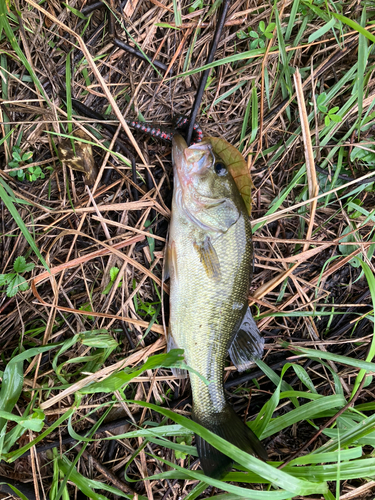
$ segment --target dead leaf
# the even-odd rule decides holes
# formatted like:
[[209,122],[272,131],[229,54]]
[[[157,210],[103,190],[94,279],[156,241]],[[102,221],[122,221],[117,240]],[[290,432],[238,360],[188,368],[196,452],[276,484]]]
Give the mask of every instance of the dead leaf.
[[245,203],[249,216],[251,213],[251,189],[253,186],[250,174],[245,159],[239,151],[225,140],[221,138],[211,137],[207,137],[203,140],[211,143],[214,153],[221,158],[231,174],[236,184]]
[[85,183],[90,186],[94,185],[96,179],[98,175],[98,170],[95,163],[91,144],[86,144],[78,139],[83,139],[86,141],[90,141],[91,139],[85,132],[79,129],[73,133],[77,140],[69,139],[65,139],[60,143],[58,148],[60,161],[69,168],[84,173],[85,177]]

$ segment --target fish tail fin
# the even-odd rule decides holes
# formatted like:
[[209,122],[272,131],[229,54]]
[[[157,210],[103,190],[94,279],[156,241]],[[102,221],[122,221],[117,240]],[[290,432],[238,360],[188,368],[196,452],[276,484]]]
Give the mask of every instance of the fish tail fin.
[[[228,404],[221,413],[206,415],[202,418],[193,412],[193,420],[219,436],[246,452],[258,456],[264,460],[268,459],[266,450],[251,429],[242,421],[231,407]],[[228,471],[234,460],[222,453],[199,436],[195,435],[195,440],[202,468],[205,475],[216,478],[220,478]]]

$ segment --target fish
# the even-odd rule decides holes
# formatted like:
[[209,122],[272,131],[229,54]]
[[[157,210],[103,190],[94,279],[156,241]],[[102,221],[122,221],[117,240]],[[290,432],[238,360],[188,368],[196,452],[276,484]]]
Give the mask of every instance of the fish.
[[[257,437],[235,412],[226,399],[223,380],[226,357],[228,352],[233,363],[239,371],[247,370],[253,361],[262,357],[264,342],[248,307],[248,296],[253,264],[253,251],[248,208],[231,173],[226,153],[217,154],[218,149],[209,138],[189,147],[181,135],[177,134],[172,139],[172,158],[174,173],[174,185],[170,226],[166,251],[164,276],[170,279],[170,313],[167,344],[168,349],[183,349],[185,362],[189,370],[193,401],[192,416],[194,421],[243,450],[267,461],[267,452]],[[217,478],[222,477],[234,462],[196,434],[195,440],[202,468],[206,475]],[[186,371],[174,369],[173,374],[187,377]]]

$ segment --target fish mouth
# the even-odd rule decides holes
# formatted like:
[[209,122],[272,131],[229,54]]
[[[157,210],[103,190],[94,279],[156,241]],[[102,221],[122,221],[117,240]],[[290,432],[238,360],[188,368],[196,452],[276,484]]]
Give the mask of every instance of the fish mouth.
[[187,144],[185,140],[180,134],[177,134],[173,136],[172,143],[172,159],[174,167],[175,167],[177,172],[181,171],[182,170],[182,166],[184,163],[184,151],[188,148]]
[[[217,199],[200,193],[195,184],[195,179],[209,170],[215,162],[215,158],[210,144],[206,142],[201,143],[188,147],[184,138],[177,133],[173,138],[172,143],[172,157],[174,168],[174,179],[175,185],[174,194],[176,203],[189,219],[204,230],[211,230],[210,226],[204,225],[194,216],[193,212],[203,210],[210,207],[215,207],[223,203],[225,199]],[[186,196],[190,202],[186,203]],[[194,205],[195,210],[191,209]]]
[[215,160],[211,145],[204,142],[188,147],[184,138],[181,135],[177,134],[173,137],[172,144],[172,155],[173,161],[179,180],[182,185],[190,184],[194,175],[202,175],[213,165]]

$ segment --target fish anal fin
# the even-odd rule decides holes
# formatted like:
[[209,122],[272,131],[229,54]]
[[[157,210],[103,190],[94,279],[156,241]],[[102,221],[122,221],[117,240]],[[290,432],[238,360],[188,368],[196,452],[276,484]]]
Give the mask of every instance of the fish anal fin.
[[218,281],[221,279],[221,272],[219,259],[211,240],[210,236],[206,236],[202,243],[198,243],[194,242],[194,247],[198,254],[201,262],[203,266],[208,277]]
[[233,363],[240,372],[250,368],[252,364],[255,360],[260,359],[263,353],[264,345],[264,339],[261,335],[251,314],[250,308],[248,308],[240,326],[232,341],[229,351],[230,358]]
[[[173,337],[169,327],[168,331],[167,342],[167,352],[168,352],[173,349],[180,349],[178,345]],[[188,374],[187,370],[180,369],[176,368],[171,368],[173,375],[179,378],[187,378]]]
[[[242,450],[253,455],[257,455],[264,460],[268,459],[266,451],[262,444],[253,432],[238,416],[231,406],[226,405],[220,413],[205,415],[196,414],[193,406],[193,420],[236,446]],[[196,434],[196,444],[203,471],[208,476],[219,479],[226,473],[234,461],[222,453]]]

